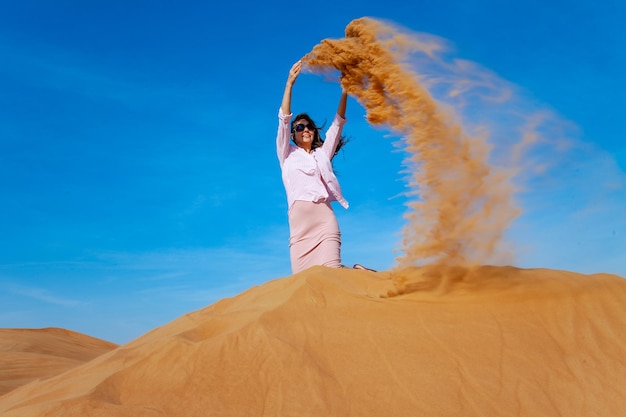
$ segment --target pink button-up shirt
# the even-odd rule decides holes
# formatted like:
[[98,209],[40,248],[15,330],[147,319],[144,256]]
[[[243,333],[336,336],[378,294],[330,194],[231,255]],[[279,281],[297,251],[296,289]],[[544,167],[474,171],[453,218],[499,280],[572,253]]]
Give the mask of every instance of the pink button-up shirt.
[[291,114],[285,115],[281,108],[278,115],[279,119],[278,131],[276,140],[278,157],[282,171],[282,178],[286,191],[289,210],[296,200],[318,202],[325,201],[329,202],[338,201],[344,208],[348,209],[348,203],[343,197],[339,183],[333,171],[331,160],[333,156],[346,120],[337,114],[326,133],[323,145],[317,148],[310,153],[290,142],[291,129],[290,124]]

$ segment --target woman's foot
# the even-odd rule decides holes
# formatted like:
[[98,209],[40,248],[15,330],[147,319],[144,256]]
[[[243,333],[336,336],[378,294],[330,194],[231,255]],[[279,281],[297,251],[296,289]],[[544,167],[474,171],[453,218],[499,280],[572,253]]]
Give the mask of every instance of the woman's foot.
[[370,271],[372,272],[376,272],[378,271],[368,268],[367,268],[359,264],[355,264],[353,267],[353,269],[357,269]]

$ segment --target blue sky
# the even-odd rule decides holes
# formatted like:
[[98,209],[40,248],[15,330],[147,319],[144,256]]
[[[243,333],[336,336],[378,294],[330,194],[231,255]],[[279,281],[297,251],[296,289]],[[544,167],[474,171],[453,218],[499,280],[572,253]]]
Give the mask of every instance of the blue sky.
[[[122,344],[178,317],[272,279],[290,275],[286,202],[274,147],[276,116],[289,67],[324,38],[342,38],[346,24],[363,15],[388,20],[414,31],[430,33],[449,41],[455,56],[477,63],[508,82],[535,109],[549,109],[571,125],[578,147],[554,163],[558,169],[534,179],[518,200],[525,211],[508,232],[517,249],[516,266],[555,268],[587,273],[606,272],[626,276],[626,127],[624,123],[626,80],[625,6],[623,2],[553,1],[504,2],[495,0],[410,2],[395,0],[376,2],[255,3],[180,1],[18,1],[1,1],[0,6],[0,327],[64,327]],[[353,139],[335,163],[350,210],[335,206],[342,231],[344,263],[360,262],[381,270],[394,266],[406,209],[401,171],[404,156],[385,131],[368,127],[360,104],[350,99],[345,133]],[[293,111],[307,111],[321,123],[332,120],[339,95],[339,86],[313,74],[302,74],[294,90]]]

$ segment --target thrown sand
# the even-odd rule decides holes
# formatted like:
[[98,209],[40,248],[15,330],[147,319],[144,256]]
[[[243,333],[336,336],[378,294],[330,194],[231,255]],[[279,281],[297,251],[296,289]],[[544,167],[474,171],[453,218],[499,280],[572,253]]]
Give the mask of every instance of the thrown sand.
[[57,375],[67,370],[89,361],[102,354],[111,351],[119,345],[71,331],[55,328],[46,328],[44,329],[0,329],[0,396],[20,386],[35,380]]
[[587,275],[543,269],[527,270],[506,267],[450,268],[418,268],[394,274],[316,267],[291,277],[278,279],[178,319],[130,343],[54,378],[25,385],[0,398],[0,413],[3,417],[56,416],[72,417],[97,416],[180,416],[359,416],[621,416],[626,399],[626,280],[610,274]]

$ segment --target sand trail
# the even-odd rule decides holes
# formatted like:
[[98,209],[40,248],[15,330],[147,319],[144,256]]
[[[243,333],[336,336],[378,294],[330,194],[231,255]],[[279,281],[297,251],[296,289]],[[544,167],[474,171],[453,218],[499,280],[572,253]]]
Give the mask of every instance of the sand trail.
[[[476,131],[467,126],[451,106],[444,106],[433,97],[423,74],[416,73],[410,62],[418,55],[435,62],[434,51],[442,47],[436,42],[425,42],[381,21],[369,18],[354,19],[346,28],[344,39],[324,39],[303,58],[308,70],[322,73],[339,72],[341,86],[365,108],[366,118],[371,125],[385,128],[403,137],[404,146],[409,156],[407,160],[411,175],[408,181],[411,211],[407,215],[409,221],[404,230],[403,256],[398,259],[401,267],[427,264],[450,265],[477,265],[496,262],[500,264],[510,263],[512,259],[503,239],[506,229],[519,212],[513,201],[513,189],[510,179],[513,172],[490,164],[489,158],[491,147],[487,130]],[[466,89],[476,82],[457,75],[460,79],[455,81]]]

